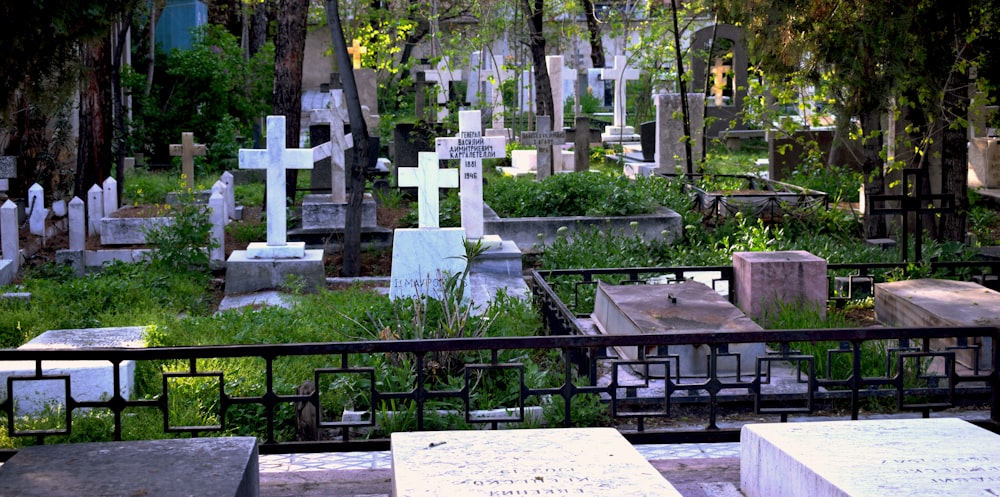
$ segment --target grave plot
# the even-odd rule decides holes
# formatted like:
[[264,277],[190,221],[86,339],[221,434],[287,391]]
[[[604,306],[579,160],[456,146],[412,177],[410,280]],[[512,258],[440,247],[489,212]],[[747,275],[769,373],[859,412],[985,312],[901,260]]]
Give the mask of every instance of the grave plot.
[[773,219],[781,219],[783,215],[791,211],[826,209],[828,205],[828,197],[826,193],[808,189],[786,183],[748,176],[730,175],[714,175],[715,178],[728,178],[736,188],[709,191],[693,184],[684,185],[695,199],[693,208],[701,212],[703,216],[713,218],[723,218],[730,217],[739,212],[766,220]]

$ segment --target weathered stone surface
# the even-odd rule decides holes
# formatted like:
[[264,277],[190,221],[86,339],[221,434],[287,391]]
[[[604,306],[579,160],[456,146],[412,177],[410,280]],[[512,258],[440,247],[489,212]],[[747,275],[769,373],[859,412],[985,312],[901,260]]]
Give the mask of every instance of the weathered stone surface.
[[794,305],[802,307],[811,307],[824,316],[828,297],[826,261],[805,251],[780,251],[776,252],[737,252],[733,254],[733,264],[736,299],[736,303],[751,319],[758,319],[770,312],[776,311],[779,305]]
[[224,293],[228,295],[246,293],[262,290],[282,288],[292,284],[307,292],[317,292],[325,286],[325,277],[322,250],[304,250],[304,258],[272,259],[261,258],[257,259],[249,257],[247,251],[233,251],[226,263],[226,280]]

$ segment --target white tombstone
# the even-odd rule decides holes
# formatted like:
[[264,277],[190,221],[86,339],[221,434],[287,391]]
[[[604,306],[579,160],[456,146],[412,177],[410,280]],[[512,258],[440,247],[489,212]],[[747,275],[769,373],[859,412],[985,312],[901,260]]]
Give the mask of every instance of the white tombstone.
[[42,186],[36,183],[29,187],[28,194],[29,228],[30,233],[37,236],[45,236],[45,222],[48,215],[48,210],[44,205],[44,191]]
[[2,243],[0,254],[4,260],[14,261],[15,267],[20,265],[18,227],[17,205],[8,198],[0,208],[0,243]]
[[69,250],[74,251],[81,251],[85,249],[86,243],[86,226],[85,203],[78,197],[74,197],[69,203],[68,209],[69,235]]
[[51,212],[54,217],[59,218],[65,217],[67,214],[67,208],[66,203],[64,199],[57,199],[52,201],[51,208]]
[[211,195],[218,193],[222,199],[222,203],[219,207],[219,210],[223,215],[222,221],[225,225],[226,220],[230,219],[231,215],[227,208],[226,202],[227,190],[227,185],[220,180],[217,180],[212,186],[211,191]]
[[466,102],[473,107],[477,107],[479,103],[481,90],[481,53],[480,51],[473,51],[469,57],[469,69],[467,72]]
[[451,82],[462,80],[462,70],[450,68],[448,57],[443,57],[437,64],[434,69],[426,70],[424,72],[427,81],[432,81],[436,83],[437,92],[438,114],[437,118],[438,122],[442,122],[448,115],[448,110],[445,104],[449,101],[450,88]]
[[305,242],[288,242],[286,222],[287,216],[285,201],[286,169],[311,169],[314,162],[322,158],[322,152],[315,149],[287,149],[285,142],[285,116],[267,116],[267,149],[239,149],[239,168],[244,169],[263,169],[267,171],[266,193],[267,243],[254,242],[249,244],[246,251],[248,259],[270,259],[303,258],[305,253]]
[[601,69],[601,78],[605,81],[612,81],[614,85],[613,112],[613,126],[607,127],[602,139],[608,141],[637,140],[634,128],[626,125],[626,113],[627,109],[626,100],[626,91],[627,81],[639,79],[639,74],[638,70],[627,68],[627,57],[618,54],[614,58],[614,65],[610,68]]
[[440,160],[459,159],[461,163],[459,175],[462,225],[469,240],[481,240],[484,236],[482,174],[482,158],[501,158],[506,156],[506,140],[503,136],[483,137],[481,129],[481,112],[475,111],[459,111],[459,136],[451,138],[436,138],[435,149]]
[[[222,192],[217,190],[213,186],[213,191],[209,199],[210,216],[211,224],[211,238],[215,245],[210,252],[210,261],[225,261],[225,226],[228,218],[225,205],[225,197]],[[221,182],[216,183],[221,185]]]
[[353,148],[353,135],[344,133],[344,124],[348,122],[346,103],[344,99],[343,90],[333,88],[330,92],[329,108],[313,110],[311,114],[312,122],[330,123],[330,142],[320,146],[328,146],[331,163],[331,188],[332,202],[336,204],[343,204],[347,202],[346,195],[345,173],[346,163],[346,150]]
[[[564,126],[564,88],[563,83],[564,63],[562,55],[556,55],[552,56],[546,56],[546,65],[549,76],[551,88],[553,104],[552,130],[557,131],[561,131]],[[563,170],[563,156],[562,151],[565,140],[563,140],[563,144],[553,146],[552,155],[552,169],[554,173]]]
[[500,55],[489,54],[484,56],[480,77],[483,84],[484,94],[487,101],[487,105],[492,108],[491,123],[491,129],[498,130],[505,130],[504,105],[502,93],[500,87],[503,82],[513,77],[514,73],[509,69],[505,68],[502,63],[503,57]]
[[109,217],[119,209],[119,202],[117,190],[117,182],[114,178],[110,177],[103,182],[103,213],[104,217]]
[[225,198],[226,210],[231,219],[238,220],[238,216],[236,212],[235,199],[235,185],[234,176],[228,171],[226,171],[221,174],[220,179],[226,186]]
[[87,209],[88,219],[88,236],[99,236],[101,228],[101,220],[104,216],[103,195],[103,190],[95,183],[88,191]]
[[440,227],[439,188],[457,188],[459,185],[457,169],[440,169],[437,154],[432,152],[419,152],[418,168],[398,168],[398,182],[400,187],[416,187],[418,191],[418,227],[423,228],[436,228]]

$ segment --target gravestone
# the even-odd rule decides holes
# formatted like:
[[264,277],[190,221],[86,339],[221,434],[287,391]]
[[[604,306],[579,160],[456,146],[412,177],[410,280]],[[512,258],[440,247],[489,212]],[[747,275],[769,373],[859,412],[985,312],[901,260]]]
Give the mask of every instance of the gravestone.
[[970,139],[969,150],[967,182],[970,188],[1000,188],[1000,139],[993,137],[974,137]]
[[581,172],[589,170],[590,151],[590,116],[577,116],[575,119],[575,125],[573,141],[574,145],[574,172]]
[[95,184],[88,190],[87,200],[88,236],[99,236],[101,229],[101,221],[104,216],[103,195],[103,191],[99,185]]
[[415,98],[414,105],[414,115],[419,119],[429,122],[435,122],[434,114],[432,110],[434,106],[428,104],[428,94],[431,86],[437,86],[433,81],[429,81],[425,72],[421,71],[415,74],[414,85]]
[[0,495],[26,497],[134,496],[161,497],[258,497],[260,487],[257,439],[253,437],[212,437],[206,438],[59,444],[24,447],[0,468]]
[[505,158],[506,139],[501,136],[483,138],[481,130],[480,111],[475,111],[459,111],[459,133],[457,137],[439,138],[435,139],[435,146],[438,157],[442,160],[458,159],[461,163],[459,172],[462,226],[469,241],[483,240],[487,245],[494,242],[484,239],[483,224],[483,194],[482,159],[487,158]]
[[232,294],[282,287],[290,276],[301,278],[306,290],[315,291],[325,286],[323,250],[306,250],[304,242],[287,242],[287,209],[285,204],[286,168],[311,169],[315,161],[322,157],[324,152],[321,147],[310,149],[287,149],[285,145],[285,116],[267,116],[267,148],[262,150],[252,149],[239,149],[239,164],[241,169],[265,169],[267,173],[266,201],[267,231],[267,243],[255,242],[249,244],[246,250],[232,252],[227,263],[225,293]]
[[751,424],[743,426],[740,437],[740,489],[746,497],[795,497],[808,496],[841,497],[904,497],[942,495],[952,497],[976,497],[1000,495],[1000,435],[953,417],[929,419],[898,419],[855,421],[828,421],[800,423]]
[[538,181],[543,180],[555,172],[553,157],[554,152],[561,154],[562,146],[565,142],[565,132],[561,130],[552,131],[549,116],[539,115],[536,119],[536,131],[526,131],[521,133],[521,145],[536,146],[537,156],[536,170]]
[[506,495],[569,495],[631,497],[647,496],[680,497],[680,493],[614,428],[564,428],[559,429],[503,430],[482,430],[394,433],[391,437],[392,469],[392,496],[397,497],[440,496],[484,497]]
[[[592,317],[599,330],[605,334],[636,334],[678,331],[717,331],[724,332],[757,331],[762,329],[725,298],[703,283],[692,281],[684,281],[679,283],[663,285],[611,285],[599,281]],[[720,375],[753,374],[755,369],[755,359],[768,353],[763,343],[742,343],[728,346],[728,355],[720,355],[717,362],[717,371]],[[681,376],[705,377],[708,373],[710,348],[705,345],[670,346],[668,353],[675,356],[677,362],[669,365],[671,371],[679,371]],[[662,378],[666,373],[664,365],[633,368],[638,373]],[[639,359],[638,347],[618,347],[618,351],[623,360],[634,361]],[[657,346],[645,351],[649,356],[656,352]]]
[[513,71],[502,65],[503,55],[494,55],[491,51],[488,55],[484,55],[480,76],[487,104],[491,109],[491,127],[486,131],[486,136],[510,136],[510,131],[505,125],[505,104],[501,90],[501,86],[503,82],[514,77]]
[[9,190],[9,180],[17,177],[17,156],[0,156],[0,192],[4,192]]
[[415,168],[398,168],[398,187],[416,187],[418,191],[417,201],[418,205],[418,228],[440,228],[439,189],[446,188],[457,188],[459,185],[457,169],[440,169],[436,153],[419,152],[419,166]]
[[481,71],[482,51],[473,51],[469,57],[469,69],[465,72],[466,76],[466,90],[465,103],[472,107],[478,107],[479,102],[483,95],[481,75]]
[[20,253],[18,231],[17,207],[15,203],[8,199],[0,207],[0,284],[5,285],[12,282],[20,265]]
[[[182,132],[182,144],[169,144],[169,152],[170,156],[180,156],[182,163],[182,173],[184,177],[186,186],[188,190],[193,190],[195,185],[194,180],[194,156],[205,156],[207,152],[205,144],[195,144],[192,132]],[[107,216],[111,213],[105,213]]]
[[436,100],[438,107],[438,112],[436,118],[437,122],[443,122],[448,114],[447,104],[450,98],[451,82],[462,81],[462,70],[450,68],[448,57],[443,57],[438,62],[434,69],[425,70],[423,73],[427,81],[432,81],[437,85]]
[[603,81],[612,81],[614,85],[613,114],[613,121],[611,126],[607,126],[601,140],[609,142],[639,141],[639,136],[635,134],[634,128],[626,125],[626,115],[627,111],[626,96],[627,81],[639,79],[639,70],[627,69],[627,57],[618,54],[614,58],[614,65],[610,68],[602,69],[600,75]]
[[[712,120],[707,131],[709,137],[721,136],[724,130],[746,130],[746,125],[742,122],[743,100],[747,97],[749,61],[744,31],[740,28],[732,25],[721,24],[713,26],[708,26],[695,32],[691,46],[694,54],[692,58],[691,67],[692,80],[689,88],[704,88],[706,80],[711,74],[706,55],[713,44],[717,47],[727,44],[732,47],[732,67],[731,71],[732,81],[726,83],[726,87],[732,89],[732,98],[721,105],[710,105],[706,110],[705,120]],[[735,120],[735,125],[730,125]]]
[[825,260],[805,251],[777,251],[773,252],[733,252],[734,290],[737,306],[752,319],[759,319],[771,313],[776,312],[779,306],[792,305],[817,311],[821,316],[825,316],[828,296],[827,264]]
[[102,184],[103,194],[102,192],[103,210],[103,217],[109,217],[119,209],[119,202],[117,190],[117,180],[109,176]]
[[376,75],[374,70],[370,68],[362,68],[354,70],[355,81],[362,109],[363,117],[371,139],[378,136],[378,132],[380,123],[380,117],[378,107],[378,84]]
[[35,182],[28,190],[28,206],[27,204],[29,223],[29,230],[32,235],[41,236],[45,237],[45,222],[48,216],[48,210],[44,205],[44,191],[42,186]]
[[86,215],[84,202],[78,197],[74,197],[70,202],[68,207],[69,239],[69,250],[74,251],[81,251],[85,249],[86,239]]
[[[681,94],[658,94],[653,96],[656,109],[656,127],[654,160],[661,173],[674,173],[677,167],[686,168],[687,150],[683,141],[685,137],[683,125]],[[690,120],[692,163],[696,164],[701,161],[704,155],[703,148],[704,121],[705,117],[704,95],[700,93],[688,93],[688,105]]]

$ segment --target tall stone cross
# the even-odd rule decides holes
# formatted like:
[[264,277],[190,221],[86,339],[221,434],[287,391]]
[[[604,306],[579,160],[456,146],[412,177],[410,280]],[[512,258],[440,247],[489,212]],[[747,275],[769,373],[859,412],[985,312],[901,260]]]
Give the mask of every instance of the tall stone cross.
[[350,133],[344,134],[344,124],[348,122],[348,116],[342,89],[331,89],[329,108],[313,110],[310,115],[312,122],[321,123],[325,122],[330,124],[330,142],[319,146],[329,145],[331,162],[331,196],[334,203],[347,203],[345,178],[346,158],[346,150],[353,148],[353,138]]
[[352,56],[353,69],[358,69],[362,68],[361,63],[361,56],[369,51],[367,48],[360,45],[360,41],[356,38],[352,42],[352,46],[347,48],[347,52]]
[[713,83],[711,89],[711,93],[713,94],[715,106],[722,106],[724,103],[723,96],[723,92],[727,85],[726,74],[730,71],[730,66],[722,64],[722,58],[716,57],[713,65],[710,70],[713,76]]
[[463,73],[462,69],[452,69],[449,65],[449,61],[447,57],[443,57],[437,64],[434,69],[425,70],[424,72],[426,81],[432,81],[438,84],[437,93],[437,102],[439,106],[437,121],[441,123],[448,114],[448,110],[445,105],[449,99],[451,83],[457,81],[461,81]]
[[182,173],[185,177],[186,186],[189,190],[193,190],[194,186],[194,156],[206,156],[206,145],[194,143],[193,133],[189,132],[182,132],[182,144],[169,144],[169,152],[170,156],[180,156],[182,161]]
[[482,240],[484,231],[483,212],[484,204],[483,197],[482,158],[501,158],[506,156],[506,138],[502,136],[482,137],[481,114],[479,110],[459,111],[459,133],[457,137],[437,138],[435,142],[436,152],[440,160],[459,159],[461,163],[459,174],[462,225],[469,240]]
[[257,242],[247,245],[247,254],[248,258],[303,258],[305,250],[304,242],[287,243],[287,230],[286,223],[287,213],[285,196],[286,180],[286,169],[312,169],[315,162],[329,156],[329,151],[322,146],[311,149],[286,149],[285,116],[267,116],[267,130],[266,149],[240,149],[238,155],[240,169],[266,169],[266,192],[267,240],[266,244]]
[[627,69],[627,58],[623,55],[616,55],[614,58],[614,65],[610,68],[602,68],[600,75],[602,80],[609,81],[614,81],[613,114],[613,127],[618,128],[626,128],[626,91],[627,81],[639,79],[639,71],[634,69]]
[[427,96],[428,86],[434,86],[436,83],[427,79],[427,75],[425,71],[420,71],[415,74],[414,87],[415,91],[414,114],[418,119],[422,119],[428,122],[434,122],[434,118],[431,109],[435,106],[427,104]]
[[418,168],[398,168],[398,185],[402,187],[416,187],[418,191],[417,201],[418,209],[419,228],[440,228],[439,188],[457,188],[459,184],[459,178],[458,169],[448,168],[440,169],[437,153],[432,152],[419,152]]
[[552,131],[549,116],[540,115],[536,117],[536,131],[526,131],[521,133],[521,142],[523,145],[536,146],[537,154],[537,159],[536,176],[538,180],[542,180],[553,174],[553,146],[557,145],[561,145],[565,143],[565,131]]

